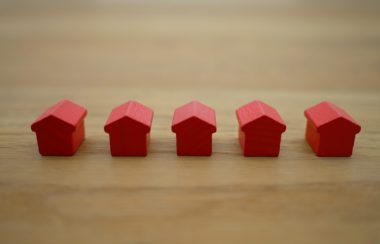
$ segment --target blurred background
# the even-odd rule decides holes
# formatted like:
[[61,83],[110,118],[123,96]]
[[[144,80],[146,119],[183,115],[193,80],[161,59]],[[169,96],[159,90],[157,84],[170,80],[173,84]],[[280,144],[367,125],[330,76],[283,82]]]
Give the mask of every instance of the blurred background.
[[220,87],[232,89],[305,90],[319,89],[332,91],[353,90],[380,91],[380,2],[375,0],[354,1],[350,0],[315,1],[309,0],[271,0],[267,1],[229,0],[222,1],[214,0],[159,0],[155,1],[121,0],[81,0],[77,1],[41,0],[1,0],[0,6],[0,84],[4,87],[21,86],[26,83],[53,89],[76,88],[80,84],[152,90],[159,88],[182,90],[187,88],[212,90]]

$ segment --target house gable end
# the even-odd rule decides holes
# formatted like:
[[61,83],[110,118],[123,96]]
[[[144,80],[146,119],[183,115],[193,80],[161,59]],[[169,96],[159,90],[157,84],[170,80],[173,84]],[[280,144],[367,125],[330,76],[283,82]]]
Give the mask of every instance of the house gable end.
[[282,123],[280,123],[272,118],[266,115],[263,115],[247,123],[243,126],[240,128],[245,132],[250,132],[259,129],[261,130],[272,131],[284,132],[286,129],[286,125]]
[[343,117],[339,117],[337,118],[317,127],[317,131],[320,133],[328,132],[329,133],[337,133],[335,132],[342,133],[350,133],[355,134],[359,133],[361,129],[360,125],[357,124]]
[[110,133],[112,133],[118,131],[130,131],[139,133],[143,133],[145,134],[150,132],[150,126],[148,126],[127,116],[125,116],[111,123],[106,125],[104,128],[105,132]]
[[37,132],[48,130],[60,130],[64,132],[72,133],[77,128],[73,125],[53,115],[49,115],[44,117],[44,118],[33,123],[31,127],[32,131]]
[[213,125],[207,122],[196,116],[193,116],[189,118],[180,122],[172,125],[172,131],[176,133],[195,133],[202,132],[215,133],[217,128]]

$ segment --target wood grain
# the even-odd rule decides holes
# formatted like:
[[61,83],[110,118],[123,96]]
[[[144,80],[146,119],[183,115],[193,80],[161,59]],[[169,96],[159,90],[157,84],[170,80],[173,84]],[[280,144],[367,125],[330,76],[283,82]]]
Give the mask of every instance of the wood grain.
[[[330,7],[288,4],[283,6],[241,5],[146,5],[127,4],[120,6],[97,6],[28,8],[20,6],[6,6],[0,12],[0,243],[380,243],[380,214],[380,80],[380,16],[378,6],[350,5]],[[363,129],[357,138],[352,158],[316,158],[304,139],[305,120],[303,113],[305,108],[322,100],[329,100],[343,107],[361,123]],[[89,112],[86,122],[86,141],[74,157],[41,157],[38,153],[34,134],[30,131],[30,124],[42,110],[64,97],[86,106]],[[238,143],[235,109],[254,99],[261,99],[277,108],[287,125],[279,158],[243,158]],[[109,153],[107,134],[102,129],[112,108],[129,99],[135,99],[155,109],[149,155],[145,158],[112,158]],[[218,130],[214,137],[214,153],[212,157],[177,157],[175,153],[175,137],[170,128],[174,108],[192,99],[198,99],[216,109]]]

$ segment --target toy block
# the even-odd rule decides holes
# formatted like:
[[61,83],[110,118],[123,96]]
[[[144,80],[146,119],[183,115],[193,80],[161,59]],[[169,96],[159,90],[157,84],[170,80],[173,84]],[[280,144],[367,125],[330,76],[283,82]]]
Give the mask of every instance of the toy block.
[[71,156],[75,154],[85,137],[84,119],[87,114],[87,110],[84,108],[68,100],[63,100],[49,108],[36,119],[31,126],[32,131],[36,133],[39,151],[42,156]]
[[342,109],[330,102],[324,101],[305,110],[304,114],[306,115],[307,121],[305,136],[307,141],[317,156],[326,157],[348,157],[352,155],[355,138],[356,134],[360,132],[361,126],[349,115]]
[[105,132],[109,134],[110,148],[112,156],[146,156],[148,152],[148,148],[150,136],[151,127],[154,113],[153,110],[135,101],[129,101],[113,109],[104,127]]
[[274,108],[261,101],[257,100],[240,107],[236,110],[236,114],[239,125],[238,133],[240,145],[244,156],[270,156],[275,157],[279,155],[281,139],[282,133],[286,130],[286,126],[279,114]]
[[177,156],[210,156],[212,153],[212,134],[216,132],[216,118],[215,111],[211,108],[197,101],[193,101],[176,109],[174,113],[172,124],[172,132],[176,133],[176,138]]

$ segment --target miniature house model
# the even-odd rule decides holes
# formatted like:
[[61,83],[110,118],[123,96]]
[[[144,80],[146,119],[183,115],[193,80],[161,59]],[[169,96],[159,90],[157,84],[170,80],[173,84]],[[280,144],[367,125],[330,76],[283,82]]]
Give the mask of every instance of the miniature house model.
[[151,128],[153,117],[153,110],[135,101],[129,101],[113,109],[104,127],[105,132],[109,134],[110,146],[112,156],[147,156]]
[[351,156],[353,149],[356,134],[360,132],[361,126],[349,115],[342,109],[331,103],[326,101],[320,103],[305,110],[305,115],[307,119],[306,131],[305,136],[307,141],[317,156]]
[[239,140],[244,156],[278,156],[280,151],[281,135],[286,130],[286,126],[279,114],[275,109],[261,101],[254,101],[243,106],[236,110],[236,114],[239,125]]
[[193,101],[180,107],[175,110],[172,123],[172,130],[176,135],[176,139],[177,155],[182,156],[210,156],[212,153],[212,134],[216,132],[216,118],[215,111],[211,108],[197,101]]
[[34,121],[31,127],[32,131],[36,132],[38,144],[40,154],[46,156],[71,156],[76,152],[83,141],[85,136],[84,119],[87,113],[86,109],[68,100],[64,100],[49,108]]

